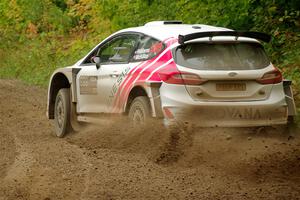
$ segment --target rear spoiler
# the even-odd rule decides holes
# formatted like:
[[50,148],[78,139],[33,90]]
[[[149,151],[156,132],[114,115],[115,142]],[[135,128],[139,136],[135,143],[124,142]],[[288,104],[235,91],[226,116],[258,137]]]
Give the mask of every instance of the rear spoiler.
[[246,37],[260,40],[267,43],[271,41],[271,36],[265,33],[256,32],[252,32],[234,31],[216,31],[214,32],[202,32],[194,33],[186,35],[179,35],[178,38],[178,42],[179,44],[183,44],[187,41],[199,38],[209,37],[210,41],[212,38],[212,37],[219,36],[233,36],[237,37],[235,38],[237,41],[238,37]]

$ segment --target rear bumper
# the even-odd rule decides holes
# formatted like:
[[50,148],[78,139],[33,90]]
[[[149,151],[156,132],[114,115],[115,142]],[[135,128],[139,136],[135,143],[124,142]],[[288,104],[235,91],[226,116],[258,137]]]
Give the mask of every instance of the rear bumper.
[[[194,101],[187,93],[184,87],[168,85],[166,86],[162,86],[160,91],[163,110],[166,124],[179,123],[177,122],[202,127],[212,127],[216,126],[223,127],[240,127],[263,126],[269,126],[283,124],[287,124],[287,106],[283,90],[277,89],[275,88],[276,92],[272,92],[268,100],[258,101],[221,102],[214,102]],[[274,87],[281,87],[282,89],[282,84]],[[173,91],[177,92],[171,92],[173,87],[175,87]]]
[[263,126],[269,126],[283,124],[287,124],[287,107],[285,106],[274,107],[252,106],[247,107],[241,106],[211,106],[207,107],[192,107],[188,108],[170,107],[165,107],[164,111],[168,110],[173,116],[166,115],[166,123],[177,123],[179,122],[188,125],[203,127],[240,127]]

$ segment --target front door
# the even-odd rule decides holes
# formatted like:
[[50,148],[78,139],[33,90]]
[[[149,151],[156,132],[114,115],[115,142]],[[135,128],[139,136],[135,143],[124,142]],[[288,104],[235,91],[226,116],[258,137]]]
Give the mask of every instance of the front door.
[[116,85],[124,79],[129,70],[134,67],[139,63],[128,63],[131,57],[134,50],[136,49],[139,37],[139,35],[131,34],[128,34],[115,37],[101,45],[97,53],[101,62],[99,70],[94,63],[88,63],[82,66],[81,70],[78,74],[76,79],[77,91],[77,96],[78,100],[77,105],[77,112],[82,113],[105,113],[112,112],[112,102],[114,94],[116,89]]

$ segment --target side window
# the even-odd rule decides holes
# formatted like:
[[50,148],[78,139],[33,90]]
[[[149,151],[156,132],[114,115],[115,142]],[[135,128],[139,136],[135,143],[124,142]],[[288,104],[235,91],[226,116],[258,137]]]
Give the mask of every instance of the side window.
[[98,55],[100,58],[102,64],[119,63],[123,63],[128,62],[133,52],[136,47],[138,40],[138,36],[136,35],[124,35],[126,36],[121,36],[113,39],[100,48]]
[[133,61],[141,61],[150,59],[161,53],[164,48],[164,44],[162,42],[148,36],[143,36],[145,37],[141,38],[139,45],[137,49],[134,53],[133,57]]

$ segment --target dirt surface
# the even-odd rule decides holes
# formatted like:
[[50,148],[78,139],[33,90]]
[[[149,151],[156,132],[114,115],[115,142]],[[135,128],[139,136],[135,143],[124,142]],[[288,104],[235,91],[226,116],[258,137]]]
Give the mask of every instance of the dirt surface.
[[109,120],[105,125],[89,127],[85,127],[82,131],[71,134],[61,140],[53,135],[54,129],[51,121],[47,120],[45,115],[47,90],[41,88],[28,86],[19,81],[7,80],[0,80],[0,200],[35,199],[39,200],[78,199],[223,199],[300,199],[300,134],[295,131],[291,136],[279,129],[273,128],[254,131],[254,129],[232,129],[210,128],[196,130],[192,133],[183,132],[179,134],[175,132],[167,132],[159,126],[153,125],[136,130],[129,127],[125,123]]

